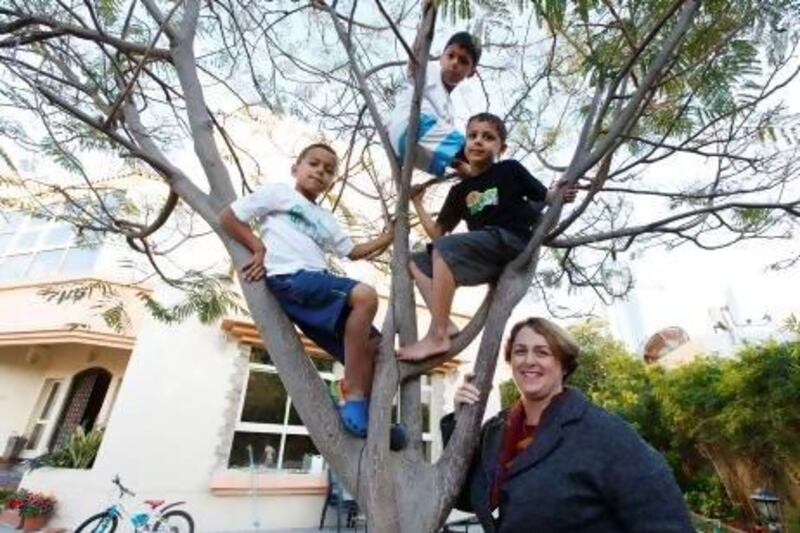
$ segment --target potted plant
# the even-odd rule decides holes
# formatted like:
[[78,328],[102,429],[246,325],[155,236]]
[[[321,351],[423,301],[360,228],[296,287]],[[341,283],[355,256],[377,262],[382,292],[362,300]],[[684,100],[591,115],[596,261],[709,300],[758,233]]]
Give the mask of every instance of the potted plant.
[[55,509],[56,499],[52,496],[47,495],[35,492],[27,492],[19,508],[19,513],[22,518],[22,527],[24,531],[34,531],[43,529]]
[[34,459],[31,464],[31,468],[49,467],[62,468],[88,469],[92,467],[95,458],[98,452],[103,436],[102,428],[95,428],[87,433],[82,427],[78,426],[65,446],[57,450],[42,455]]
[[0,515],[0,524],[16,529],[20,527],[22,519],[20,514],[20,510],[29,492],[24,489],[19,489],[14,491],[5,498],[4,509]]

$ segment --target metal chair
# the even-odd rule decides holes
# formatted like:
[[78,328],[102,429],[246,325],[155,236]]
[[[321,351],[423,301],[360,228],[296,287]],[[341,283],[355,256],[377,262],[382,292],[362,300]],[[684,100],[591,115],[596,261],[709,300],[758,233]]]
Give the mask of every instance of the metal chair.
[[359,510],[357,502],[353,497],[340,483],[331,469],[328,469],[328,487],[325,501],[323,505],[319,525],[320,531],[324,526],[327,510],[329,506],[335,506],[337,515],[336,528],[337,532],[341,531],[342,525],[342,518],[344,515],[344,527],[349,528],[357,526],[359,515]]

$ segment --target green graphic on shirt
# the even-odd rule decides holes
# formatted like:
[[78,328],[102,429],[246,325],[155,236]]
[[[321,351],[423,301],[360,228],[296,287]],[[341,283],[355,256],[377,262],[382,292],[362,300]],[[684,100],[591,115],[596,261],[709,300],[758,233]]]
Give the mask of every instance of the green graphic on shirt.
[[291,222],[303,233],[319,244],[325,241],[318,224],[314,224],[309,218],[309,213],[299,205],[294,205],[286,212]]
[[499,201],[498,189],[495,187],[482,192],[472,191],[466,197],[466,204],[470,215],[475,215],[481,212],[485,208],[489,206],[498,205]]

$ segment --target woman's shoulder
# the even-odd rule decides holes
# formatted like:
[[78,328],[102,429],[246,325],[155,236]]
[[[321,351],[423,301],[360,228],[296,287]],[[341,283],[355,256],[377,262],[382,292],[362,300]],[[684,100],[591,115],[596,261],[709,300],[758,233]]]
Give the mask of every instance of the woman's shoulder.
[[588,400],[587,401],[587,406],[584,417],[587,423],[592,426],[593,430],[605,433],[628,433],[632,432],[636,435],[635,431],[630,424],[618,415]]
[[654,453],[653,448],[646,442],[632,425],[620,416],[601,407],[591,402],[584,415],[585,424],[583,430],[599,448],[604,449],[607,454],[616,457],[627,457],[633,461],[635,457],[646,457],[651,460]]

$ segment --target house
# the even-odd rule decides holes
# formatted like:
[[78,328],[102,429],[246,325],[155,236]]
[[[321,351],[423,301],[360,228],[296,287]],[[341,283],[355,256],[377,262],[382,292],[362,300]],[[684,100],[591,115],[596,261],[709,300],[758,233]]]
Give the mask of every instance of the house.
[[[50,525],[71,529],[117,499],[111,480],[116,475],[138,495],[125,501],[131,509],[137,509],[143,499],[185,500],[199,531],[224,531],[317,526],[327,487],[327,477],[320,457],[282,385],[258,332],[250,321],[236,315],[206,326],[193,317],[178,324],[162,323],[145,310],[142,295],[152,294],[169,299],[170,290],[158,285],[146,286],[120,281],[119,259],[125,248],[102,242],[90,247],[81,244],[70,226],[49,218],[0,214],[0,443],[7,462],[29,459],[62,446],[79,426],[86,430],[103,427],[102,442],[91,469],[41,468],[25,473],[21,483],[24,488],[54,493],[60,503]],[[450,362],[424,377],[422,386],[428,429],[424,436],[426,455],[435,459],[442,451],[436,426],[457,381],[458,362]],[[332,381],[343,369],[310,341],[303,341],[323,380]],[[120,301],[124,303],[125,320],[105,321]]]

